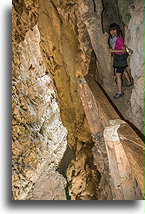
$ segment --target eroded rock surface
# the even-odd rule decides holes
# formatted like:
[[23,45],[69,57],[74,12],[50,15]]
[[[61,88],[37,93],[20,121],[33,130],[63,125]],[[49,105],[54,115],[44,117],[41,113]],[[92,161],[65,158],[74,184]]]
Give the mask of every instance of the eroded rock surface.
[[66,195],[65,191],[66,185],[66,179],[53,168],[50,167],[49,169],[45,169],[30,191],[25,199],[26,200],[66,200]]
[[74,159],[75,160],[72,160],[67,170],[67,178],[69,186],[69,193],[71,196],[71,200],[97,200],[99,196],[98,195],[98,186],[100,179],[100,174],[97,170],[96,167],[93,162],[93,158],[91,148],[92,150],[92,146],[91,144],[89,145],[85,145],[81,147],[77,147],[78,151],[76,151],[76,155]]
[[[34,26],[30,29],[24,30],[25,37],[21,41],[17,40],[17,28],[15,28],[17,13],[13,10],[13,70],[13,92],[12,90],[13,97],[12,102],[13,119],[12,123],[13,127],[13,144],[12,146],[13,158],[12,162],[13,166],[13,199],[18,200],[25,199],[29,191],[37,180],[46,165],[49,167],[52,166],[57,167],[65,151],[67,142],[67,130],[62,124],[60,116],[60,112],[56,95],[54,88],[55,88],[52,80],[50,74],[48,74],[46,66],[44,65],[40,50],[40,34],[37,25]],[[22,15],[22,20],[24,23],[23,15],[27,16],[23,10]]]
[[126,30],[126,34],[128,47],[130,47],[133,51],[133,53],[130,58],[130,63],[131,73],[134,80],[134,88],[133,88],[130,101],[131,101],[131,110],[133,114],[132,117],[130,114],[130,119],[135,126],[143,133],[143,91],[144,91],[143,74],[144,65],[143,58],[143,2],[141,1],[137,1],[135,5],[135,8],[132,14],[132,16],[129,22],[128,27]]
[[[124,116],[129,112],[128,119],[136,125],[138,129],[143,130],[143,71],[142,28],[141,24],[143,20],[142,3],[135,4],[134,0],[113,1],[105,0],[73,0],[31,1],[27,0],[17,1],[13,0],[13,107],[13,176],[13,200],[66,200],[64,189],[66,184],[65,180],[56,170],[64,154],[67,144],[73,150],[74,158],[71,162],[67,170],[67,178],[69,186],[69,193],[72,200],[104,200],[112,199],[108,177],[108,171],[106,153],[103,143],[102,133],[99,132],[94,146],[89,126],[78,91],[78,81],[87,74],[97,76],[97,80],[106,92],[111,97],[116,89],[112,77],[111,57],[108,48],[108,39],[107,26],[114,20],[120,24],[125,31],[127,45],[133,50],[133,54],[130,58],[131,73],[134,81],[134,86],[129,89],[129,93],[118,103],[112,100]],[[110,18],[112,7],[106,7],[113,3],[115,11]],[[53,175],[57,181],[52,180]],[[122,105],[125,106],[122,112]],[[45,191],[46,185],[49,188]],[[55,190],[59,187],[58,192]]]

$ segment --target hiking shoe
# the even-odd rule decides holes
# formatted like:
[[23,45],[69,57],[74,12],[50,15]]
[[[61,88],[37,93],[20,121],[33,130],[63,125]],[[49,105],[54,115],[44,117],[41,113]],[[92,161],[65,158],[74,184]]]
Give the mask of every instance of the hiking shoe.
[[114,97],[116,99],[117,99],[123,96],[124,95],[123,91],[121,94],[121,92],[117,92]]

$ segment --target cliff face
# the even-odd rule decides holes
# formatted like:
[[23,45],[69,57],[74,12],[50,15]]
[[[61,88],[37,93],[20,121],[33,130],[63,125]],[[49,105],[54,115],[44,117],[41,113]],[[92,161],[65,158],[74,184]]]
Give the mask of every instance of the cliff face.
[[134,80],[134,88],[133,88],[130,101],[131,101],[131,110],[133,114],[131,116],[130,114],[131,122],[138,128],[143,132],[143,106],[143,94],[144,90],[143,75],[143,69],[144,64],[143,59],[143,2],[141,1],[136,1],[135,9],[132,13],[132,15],[127,27],[126,28],[126,38],[128,46],[133,50],[133,53],[130,59],[130,63],[131,73]]
[[[81,146],[84,142],[91,142],[91,136],[80,98],[77,93],[77,76],[83,76],[88,69],[80,68],[84,65],[80,57],[78,45],[78,40],[71,23],[68,23],[63,16],[59,17],[57,11],[53,2],[39,2],[40,7],[38,11],[37,4],[27,1],[23,1],[17,4],[14,0],[13,15],[13,187],[14,199],[24,199],[35,183],[40,176],[51,168],[51,174],[57,177],[58,173],[54,174],[66,149],[66,142],[71,147]],[[62,182],[63,191],[65,187],[64,177],[63,179],[60,174],[58,178],[58,182],[52,186]],[[35,190],[28,198],[36,198]],[[55,191],[52,190],[51,196],[56,200]],[[63,194],[59,196],[59,199],[64,199],[64,192]]]
[[[61,117],[64,125],[68,131],[68,142],[70,146],[74,146],[77,141],[81,141],[86,142],[90,140],[89,130],[85,116],[80,99],[77,92],[77,78],[82,76],[86,74],[87,70],[80,56],[80,52],[78,39],[74,27],[75,26],[72,22],[77,22],[77,20],[72,18],[72,20],[68,17],[71,16],[71,12],[75,10],[73,4],[65,3],[60,4],[59,1],[52,1],[44,2],[40,1],[39,16],[39,23],[38,21],[41,37],[41,41],[40,45],[43,57],[43,61],[44,60],[49,71],[53,77],[55,84],[60,105]],[[70,13],[65,13],[67,5],[68,5],[67,11]],[[72,14],[73,16],[76,14]]]
[[[33,4],[28,10],[27,7],[21,5],[19,12],[17,12],[13,7],[13,78],[12,105],[13,119],[12,123],[13,127],[13,144],[12,146],[13,158],[12,162],[13,166],[13,197],[15,200],[20,199],[24,199],[33,186],[36,181],[45,168],[49,169],[53,167],[53,176],[57,177],[64,189],[66,182],[63,177],[57,175],[55,171],[66,149],[67,141],[67,130],[63,125],[60,116],[60,112],[54,84],[50,75],[43,61],[39,45],[40,41],[40,34],[36,23],[37,19],[34,21],[32,17],[37,17],[36,9]],[[62,197],[64,200],[65,194],[63,191]]]
[[[130,58],[131,73],[134,80],[134,86],[132,91],[128,97],[122,102],[127,103],[131,102],[129,118],[142,132],[143,98],[143,61],[141,41],[142,37],[142,28],[140,23],[143,19],[142,4],[135,4],[135,1],[123,1],[128,9],[124,12],[121,1],[114,1],[114,12],[112,17],[112,1],[102,0],[71,0],[31,1],[27,0],[17,1],[13,0],[13,102],[12,106],[13,110],[13,148],[13,195],[14,200],[24,199],[35,200],[66,200],[65,190],[66,184],[66,180],[57,170],[66,150],[67,146],[73,151],[74,155],[73,159],[69,165],[66,175],[69,186],[69,193],[73,200],[89,200],[101,198],[110,199],[112,198],[109,187],[99,197],[98,190],[100,179],[101,164],[104,164],[102,159],[98,170],[94,164],[95,161],[92,153],[93,141],[91,135],[90,130],[78,91],[78,81],[87,74],[96,76],[99,83],[110,96],[114,93],[113,86],[111,59],[108,49],[107,39],[108,35],[106,31],[110,22],[114,22],[121,23],[122,29],[124,27],[127,44],[133,50],[133,54]],[[105,186],[106,179],[102,180],[101,187]],[[127,115],[127,109],[122,114]],[[49,191],[46,191],[46,186],[49,186]],[[134,34],[135,29],[138,33]],[[106,5],[110,5],[109,9]],[[56,178],[55,181],[51,177]],[[40,196],[37,192],[41,192]]]

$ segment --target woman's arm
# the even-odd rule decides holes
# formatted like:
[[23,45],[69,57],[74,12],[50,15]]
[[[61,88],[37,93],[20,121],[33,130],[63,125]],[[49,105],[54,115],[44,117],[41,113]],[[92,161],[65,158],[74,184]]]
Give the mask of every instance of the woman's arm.
[[121,50],[109,49],[110,53],[125,53],[126,51],[126,49],[124,45]]
[[114,49],[109,49],[111,53],[125,53],[126,52],[126,48],[125,47],[123,38],[120,36],[119,36],[116,41],[116,43]]

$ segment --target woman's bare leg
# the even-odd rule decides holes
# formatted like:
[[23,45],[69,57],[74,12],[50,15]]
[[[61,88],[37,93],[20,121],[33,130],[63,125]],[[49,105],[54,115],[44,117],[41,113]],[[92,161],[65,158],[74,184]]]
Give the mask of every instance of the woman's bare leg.
[[125,69],[124,74],[127,80],[128,84],[131,84],[131,80],[130,80],[128,72],[127,72]]
[[121,80],[122,74],[120,73],[115,73],[117,81],[118,91],[118,92],[122,93],[122,78]]

